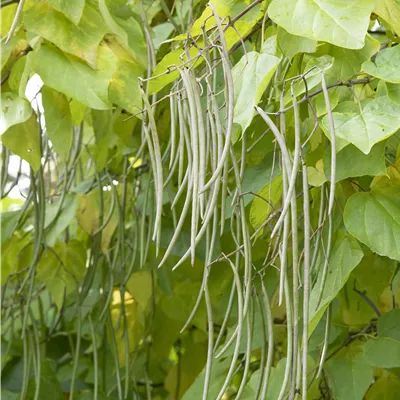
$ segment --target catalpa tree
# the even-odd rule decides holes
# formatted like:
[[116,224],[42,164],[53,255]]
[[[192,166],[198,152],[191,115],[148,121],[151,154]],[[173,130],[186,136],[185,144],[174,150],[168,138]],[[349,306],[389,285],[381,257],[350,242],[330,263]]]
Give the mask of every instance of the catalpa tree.
[[397,399],[400,392],[400,46],[400,0],[214,0],[210,2],[195,0],[2,0],[1,5],[1,231],[2,395],[4,399],[53,400],[119,399],[248,400],[324,399],[357,400]]

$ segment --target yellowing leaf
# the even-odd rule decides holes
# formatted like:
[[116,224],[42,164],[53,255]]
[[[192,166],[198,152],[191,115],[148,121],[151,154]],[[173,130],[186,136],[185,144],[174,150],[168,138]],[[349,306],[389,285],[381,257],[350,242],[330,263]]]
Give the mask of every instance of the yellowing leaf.
[[11,126],[1,137],[2,144],[23,159],[28,162],[34,171],[40,170],[41,162],[41,151],[39,131],[38,124],[36,120],[36,114],[32,114],[27,121]]
[[30,52],[29,57],[32,62],[32,66],[34,70],[41,78],[46,86],[50,87],[94,109],[109,109],[108,98],[108,85],[114,71],[114,60],[98,60],[97,71],[94,70],[86,64],[71,56],[65,54],[53,46],[47,45],[42,45],[38,51]]
[[93,7],[88,4],[85,6],[82,17],[78,25],[76,25],[63,14],[55,9],[47,2],[40,1],[25,14],[24,23],[28,30],[37,34],[49,41],[53,43],[62,50],[79,58],[86,61],[92,68],[96,68],[97,48],[106,32],[101,16]]
[[[103,190],[102,189],[96,189],[85,195],[78,195],[78,202],[77,217],[80,227],[86,232],[91,235],[95,233],[101,226],[99,221],[100,215],[100,205],[99,190]],[[118,224],[118,211],[116,205],[114,205],[114,209],[111,209],[113,192],[103,191],[102,195],[103,197],[103,210],[104,210],[102,222],[106,222],[110,212],[112,212],[111,217],[106,225],[103,227],[101,235],[102,240],[101,245],[102,250],[105,254],[108,250],[109,246],[113,234]]]
[[62,13],[72,21],[76,24],[78,24],[82,16],[83,10],[85,6],[85,0],[49,0],[49,1],[53,7]]

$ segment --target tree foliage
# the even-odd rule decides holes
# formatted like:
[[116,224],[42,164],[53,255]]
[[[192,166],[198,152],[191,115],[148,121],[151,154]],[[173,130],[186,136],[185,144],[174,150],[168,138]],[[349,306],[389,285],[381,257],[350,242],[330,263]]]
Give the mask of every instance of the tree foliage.
[[3,0],[1,7],[1,139],[2,395],[6,399],[269,399],[325,399],[352,400],[397,399],[400,386],[399,304],[400,300],[400,6],[399,0],[252,0],[174,1],[80,0]]

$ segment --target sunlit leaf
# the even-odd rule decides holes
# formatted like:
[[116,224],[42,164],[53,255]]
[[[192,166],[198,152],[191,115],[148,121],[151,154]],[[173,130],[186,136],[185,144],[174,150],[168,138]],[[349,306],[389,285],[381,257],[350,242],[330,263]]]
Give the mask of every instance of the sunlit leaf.
[[85,5],[85,0],[49,0],[49,1],[53,7],[62,13],[66,16],[77,25],[81,18]]
[[86,4],[82,16],[78,25],[76,25],[62,13],[54,9],[48,2],[40,1],[25,15],[24,20],[25,25],[29,31],[36,33],[52,43],[65,52],[73,55],[87,62],[91,67],[96,68],[97,48],[106,32],[101,16],[91,5]]
[[49,88],[45,86],[42,89],[42,101],[45,112],[46,124],[46,131],[57,153],[63,161],[67,160],[68,155],[73,139],[73,128],[68,101],[65,95]]
[[279,49],[281,50],[284,55],[290,59],[294,57],[297,53],[313,53],[316,51],[317,43],[316,41],[303,36],[299,36],[291,34],[281,27],[278,27],[277,36]]
[[400,83],[400,46],[396,46],[391,48],[387,48],[379,52],[376,57],[374,61],[365,62],[362,66],[363,71],[370,75],[391,83]]
[[394,32],[400,32],[400,0],[375,0],[374,12],[384,20],[389,23],[392,28]]
[[[368,99],[361,105],[361,109],[357,112],[333,112],[335,129],[335,133],[338,138],[353,144],[360,149],[363,153],[368,154],[375,144],[388,138],[400,128],[400,105],[394,103],[386,96],[380,96],[374,99]],[[326,133],[329,132],[328,116],[324,116],[321,126]]]
[[15,93],[11,92],[6,92],[1,94],[1,105],[0,128],[0,134],[2,135],[9,128],[15,125],[20,124],[28,120],[31,116],[33,112],[32,108],[30,104],[27,100],[20,97]]
[[246,130],[251,122],[255,112],[254,106],[258,104],[272,77],[281,59],[269,54],[254,52],[249,52],[241,58],[241,59],[235,66],[232,71],[234,83],[235,102],[234,115],[234,122],[242,126],[242,135]]
[[33,170],[36,171],[40,168],[41,162],[41,155],[40,136],[38,124],[36,118],[36,114],[32,114],[29,119],[24,122],[10,127],[1,137],[2,143],[10,150],[29,163]]
[[320,0],[316,1],[308,0],[273,0],[268,9],[268,13],[272,20],[293,35],[305,36],[311,39],[328,42],[345,48],[356,49],[363,47],[374,2],[373,0],[350,0],[344,3],[340,3],[330,0],[324,1]]
[[71,56],[65,54],[53,46],[43,44],[39,50],[29,54],[34,71],[39,74],[45,85],[54,89],[94,109],[106,109],[110,108],[108,101],[108,84],[115,70],[114,64],[114,60],[104,59],[99,58],[97,66],[98,71],[94,70],[86,64]]

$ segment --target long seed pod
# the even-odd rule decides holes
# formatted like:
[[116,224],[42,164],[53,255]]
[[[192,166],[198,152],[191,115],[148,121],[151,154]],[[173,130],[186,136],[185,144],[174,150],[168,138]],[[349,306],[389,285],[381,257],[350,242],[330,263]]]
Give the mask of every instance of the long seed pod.
[[326,107],[329,125],[330,136],[331,146],[331,174],[330,181],[331,179],[330,190],[328,208],[328,216],[332,213],[335,197],[336,173],[336,140],[334,122],[333,115],[330,102],[328,90],[326,84],[324,73],[322,71],[321,76],[321,84],[324,96]]
[[[147,142],[154,173],[156,201],[156,216],[154,224],[154,231],[152,239],[156,241],[161,231],[161,222],[163,199],[163,172],[161,152],[155,119],[152,108],[146,95],[142,88],[139,87],[148,117],[151,136],[147,127],[144,127]],[[159,247],[159,242],[157,242],[157,252]]]
[[[293,354],[292,379],[289,398],[295,398],[296,386],[297,373],[301,371],[297,371],[298,359],[298,348],[299,300],[299,294],[298,289],[299,285],[298,256],[298,235],[297,212],[297,205],[295,183],[296,183],[298,164],[300,160],[301,146],[301,126],[299,110],[296,97],[294,93],[293,84],[291,90],[294,114],[295,126],[295,152],[292,171],[288,189],[287,198],[290,194],[291,227],[292,239],[293,290]],[[290,188],[292,184],[294,188]]]
[[272,312],[268,295],[262,276],[260,275],[261,284],[262,292],[264,303],[264,308],[266,316],[266,321],[268,332],[268,349],[266,362],[263,368],[263,380],[261,392],[261,400],[265,400],[267,395],[269,380],[270,373],[272,365],[274,353],[274,342],[273,321]]
[[91,337],[93,350],[93,355],[94,377],[94,386],[93,399],[96,400],[98,399],[98,389],[99,385],[98,380],[98,362],[97,345],[96,336],[93,324],[91,315],[89,314],[88,318]]
[[216,400],[221,400],[233,376],[235,369],[235,365],[239,355],[243,326],[243,317],[244,319],[243,310],[243,300],[241,283],[237,268],[229,258],[226,258],[232,269],[234,276],[236,287],[238,306],[238,319],[237,332],[236,342],[232,358],[230,367],[223,385],[218,395],[217,396]]
[[302,160],[303,195],[303,207],[304,229],[304,246],[303,269],[303,332],[302,355],[302,400],[307,400],[307,386],[308,364],[308,338],[309,310],[310,288],[310,272],[311,268],[310,263],[310,220],[309,189],[306,162],[303,155]]

